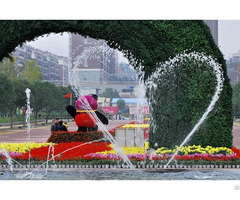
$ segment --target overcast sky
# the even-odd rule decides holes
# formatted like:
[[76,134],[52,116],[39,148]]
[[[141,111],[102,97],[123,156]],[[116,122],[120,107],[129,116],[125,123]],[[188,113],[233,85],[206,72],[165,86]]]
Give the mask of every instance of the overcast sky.
[[[219,36],[218,40],[220,49],[224,55],[227,60],[232,54],[237,53],[240,49],[240,20],[219,20],[218,25]],[[69,34],[65,33],[63,35],[57,34],[50,34],[47,38],[46,36],[42,37],[40,37],[35,41],[28,43],[30,45],[36,48],[42,49],[61,56],[68,56],[68,35]]]
[[218,40],[220,49],[224,55],[226,60],[227,59],[233,54],[236,53],[240,50],[240,20],[219,20],[218,26],[220,27],[218,29],[219,33],[218,37],[219,36]]

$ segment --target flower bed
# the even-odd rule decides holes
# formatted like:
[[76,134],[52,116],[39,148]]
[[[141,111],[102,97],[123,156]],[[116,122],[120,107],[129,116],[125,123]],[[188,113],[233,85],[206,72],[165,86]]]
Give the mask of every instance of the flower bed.
[[23,143],[0,143],[0,149],[3,149],[9,152],[15,152],[24,153],[29,151],[29,149],[33,149],[38,148],[45,146],[46,146],[46,147],[50,145],[52,143],[40,143],[32,142],[28,143],[30,142],[27,142]]
[[[225,147],[214,148],[209,146],[205,148],[198,146],[187,146],[189,147],[184,147],[180,149],[180,154],[179,154],[175,156],[175,160],[201,160],[214,161],[218,160],[219,161],[226,161],[231,160],[240,159],[240,150],[239,150],[235,148],[229,149]],[[175,151],[176,151],[178,147],[176,147],[176,149],[172,149],[174,150],[164,148],[164,147],[160,148],[153,152],[149,152],[145,149],[147,148],[139,147],[122,147],[122,150],[128,155],[129,159],[142,161],[145,160],[155,160],[153,161],[161,160],[165,160],[170,159]],[[112,149],[109,151],[98,152],[94,154],[92,153],[85,156],[89,159],[92,158],[97,158],[101,157],[105,159],[109,156],[109,157],[113,157],[113,155],[117,155],[117,152]]]
[[[86,142],[73,142],[69,143],[63,143],[55,144],[53,150],[52,148],[49,155],[54,155],[55,158],[53,159],[55,163],[90,164],[121,164],[123,163],[122,159],[113,148],[112,144],[105,142]],[[236,165],[240,164],[240,150],[235,148],[228,149],[224,147],[214,148],[209,146],[204,148],[199,146],[190,146],[186,147],[183,147],[175,157],[175,161],[179,164],[198,165],[206,164],[217,165]],[[126,153],[133,164],[166,164],[173,154],[176,151],[177,147],[173,150],[162,147],[154,152],[148,152],[147,147],[123,147],[122,150]],[[31,151],[31,163],[42,163],[47,160],[49,149],[49,143],[45,145],[43,143],[39,148],[35,148],[33,144]],[[29,153],[9,152],[9,155],[21,163],[27,163],[29,158]],[[2,154],[0,154],[0,161],[1,163],[5,162],[5,156]],[[11,149],[15,149],[10,146],[16,146],[16,144],[5,144]]]
[[[83,142],[74,142],[70,143],[63,143],[55,144],[54,147],[54,156],[56,156],[55,161],[61,160],[59,161],[68,160],[79,160],[83,158],[83,156],[91,152],[95,153],[96,152],[106,150],[110,150],[111,148],[108,143],[95,143],[87,144]],[[32,160],[41,161],[46,161],[47,159],[48,154],[49,150],[49,147],[44,146],[42,147],[31,150],[31,158]],[[25,153],[18,157],[19,160],[26,160],[30,157],[28,153]]]
[[[85,132],[69,131],[68,132],[64,131],[59,131],[57,132],[53,132],[48,139],[47,142],[58,143],[63,143],[80,142],[89,142],[91,141],[103,139],[104,137],[103,133],[100,131]],[[114,131],[109,131],[113,136],[114,138]]]

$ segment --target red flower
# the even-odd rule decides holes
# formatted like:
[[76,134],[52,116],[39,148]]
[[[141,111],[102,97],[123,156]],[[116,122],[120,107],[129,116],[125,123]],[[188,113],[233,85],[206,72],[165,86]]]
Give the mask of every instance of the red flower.
[[[61,143],[54,145],[54,156],[58,155],[55,160],[72,160],[76,159],[83,158],[83,156],[90,153],[94,153],[112,149],[109,145],[109,143],[93,143],[89,144],[82,142],[74,142],[70,143]],[[48,155],[49,147],[42,147],[31,150],[30,155],[31,153],[31,158],[33,158],[37,160],[45,161],[46,160]],[[27,153],[26,153],[19,157],[19,159],[23,160],[28,159],[29,155],[28,151]]]

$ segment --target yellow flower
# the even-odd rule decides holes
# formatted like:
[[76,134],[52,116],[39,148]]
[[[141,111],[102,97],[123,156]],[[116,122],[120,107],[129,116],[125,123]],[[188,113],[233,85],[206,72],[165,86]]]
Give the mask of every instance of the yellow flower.
[[[180,153],[185,155],[197,153],[207,154],[211,154],[224,153],[231,155],[232,154],[232,150],[228,148],[224,147],[220,147],[216,148],[209,146],[208,146],[204,148],[199,145],[198,146],[194,145],[192,146],[188,146],[182,147],[179,151]],[[121,148],[127,155],[132,154],[143,154],[147,153],[147,149],[149,148],[149,142],[146,142],[144,147],[121,147]],[[154,153],[155,155],[158,154],[172,154],[180,147],[176,146],[175,149],[170,149],[165,147],[161,147],[157,149]],[[112,150],[108,151],[99,152],[97,153],[108,154],[116,154],[118,153],[114,150]],[[113,149],[113,145],[109,145],[112,147]]]
[[120,127],[122,128],[149,128],[149,124],[127,124],[122,126]]
[[[48,146],[52,143],[42,143],[30,142],[31,143],[25,142],[27,143],[0,143],[0,149],[4,149],[8,151],[9,152],[16,152],[23,153],[27,152],[32,149],[37,148],[39,148],[43,146]],[[55,145],[54,144],[54,143],[51,144]]]
[[144,148],[147,149],[149,148],[149,142],[145,142]]

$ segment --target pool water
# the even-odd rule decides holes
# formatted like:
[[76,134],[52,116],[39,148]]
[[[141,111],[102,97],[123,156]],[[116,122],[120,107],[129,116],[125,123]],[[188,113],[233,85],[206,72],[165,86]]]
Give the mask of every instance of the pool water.
[[144,170],[114,169],[60,169],[52,169],[47,171],[46,177],[44,169],[34,172],[28,176],[26,171],[15,170],[13,174],[11,171],[0,171],[0,180],[240,180],[240,170],[178,170]]

